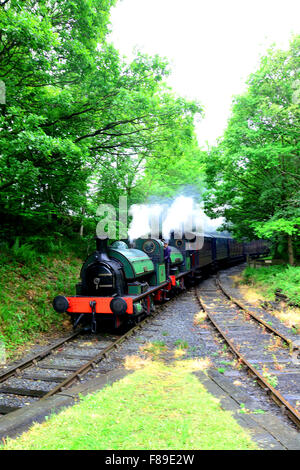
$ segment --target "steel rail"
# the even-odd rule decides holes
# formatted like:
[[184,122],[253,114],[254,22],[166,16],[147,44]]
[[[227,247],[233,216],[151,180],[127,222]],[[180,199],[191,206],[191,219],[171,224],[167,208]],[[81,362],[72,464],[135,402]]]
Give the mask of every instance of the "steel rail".
[[298,345],[294,344],[292,340],[281,333],[273,327],[251,310],[242,302],[238,299],[234,297],[229,293],[227,291],[222,284],[219,278],[217,277],[216,281],[217,285],[228,299],[235,304],[240,308],[246,313],[256,320],[256,321],[260,323],[267,329],[273,333],[277,336],[279,336],[283,341],[287,343],[290,349],[290,350],[294,350],[299,349]]
[[[138,331],[142,326],[160,313],[159,308],[156,312],[149,315],[123,335],[119,337],[99,353],[93,357],[87,362],[81,366],[56,386],[43,395],[39,400],[40,401],[44,400],[67,388],[68,386],[72,385],[74,381],[79,380],[90,370],[95,367],[97,363],[107,356],[112,350],[116,348],[129,337],[134,333]],[[68,336],[68,337],[58,341],[46,350],[33,356],[19,364],[10,368],[10,369],[0,376],[0,382],[3,382],[12,376],[18,374],[23,370],[28,368],[33,365],[37,365],[39,361],[43,359],[60,346],[71,340],[80,334],[83,331],[81,330]]]
[[[64,380],[40,398],[40,401],[54,395],[70,386],[74,381],[78,380],[90,370],[95,367],[97,363],[101,361],[110,352],[117,347],[124,341],[134,333],[139,330],[142,326],[160,313],[160,309],[158,309],[154,312],[147,316],[123,335],[109,345],[98,354],[81,366]],[[52,353],[56,349],[81,334],[83,330],[80,330],[73,333],[67,337],[58,341],[46,349],[15,365],[11,367],[6,371],[0,375],[0,383],[4,382],[12,376],[19,375],[24,370],[31,366],[36,365],[43,359]],[[140,296],[143,297],[152,293],[148,291]],[[178,274],[180,278],[188,272]],[[154,290],[161,288],[161,284],[157,289],[157,286]]]
[[79,330],[64,338],[59,340],[51,345],[46,349],[40,352],[33,355],[19,363],[11,367],[3,373],[0,373],[0,383],[5,381],[12,376],[19,375],[21,371],[28,368],[33,365],[35,365],[50,354],[56,349],[78,336],[83,330]]
[[107,354],[117,347],[128,338],[142,327],[142,326],[160,313],[159,308],[156,312],[149,315],[119,338],[91,359],[91,360],[84,364],[62,382],[60,383],[41,398],[41,401],[46,399],[63,390],[69,386],[75,381],[78,380],[93,368],[95,367],[97,363],[107,356]]
[[232,342],[223,331],[222,329],[208,311],[208,308],[199,294],[198,290],[196,288],[196,295],[199,302],[202,308],[205,312],[211,322],[238,358],[246,365],[253,375],[258,379],[258,383],[262,386],[263,389],[269,393],[271,397],[277,405],[284,409],[289,417],[300,430],[300,414],[275,388],[271,386],[259,372],[256,368],[251,365],[247,360],[239,351]]

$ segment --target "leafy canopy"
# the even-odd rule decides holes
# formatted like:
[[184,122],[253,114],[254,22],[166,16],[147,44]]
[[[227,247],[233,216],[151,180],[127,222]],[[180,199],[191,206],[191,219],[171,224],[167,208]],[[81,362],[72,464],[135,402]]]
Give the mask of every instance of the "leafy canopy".
[[136,200],[143,197],[143,191],[135,190],[144,173],[150,172],[153,160],[164,162],[164,158],[175,156],[184,159],[185,152],[197,153],[192,129],[195,114],[202,112],[199,104],[175,97],[165,85],[164,80],[169,73],[167,61],[157,56],[151,57],[139,53],[129,65],[121,60],[118,51],[105,40],[109,27],[109,13],[116,0],[72,0],[10,1],[1,0],[0,7],[0,77],[6,88],[6,102],[0,105],[0,212],[9,225],[12,219],[18,232],[20,220],[38,221],[35,226],[44,227],[55,219],[65,225],[68,220],[88,223],[100,201],[116,204],[120,195],[128,195]]
[[273,49],[262,59],[259,70],[251,75],[248,81],[248,91],[242,95],[234,98],[232,114],[225,132],[217,147],[212,148],[205,160],[208,189],[205,196],[207,212],[213,217],[224,216],[227,221],[227,227],[238,236],[251,238],[257,236],[270,238],[300,234],[300,213],[299,118],[299,64],[300,36],[291,41],[289,49],[284,51]]

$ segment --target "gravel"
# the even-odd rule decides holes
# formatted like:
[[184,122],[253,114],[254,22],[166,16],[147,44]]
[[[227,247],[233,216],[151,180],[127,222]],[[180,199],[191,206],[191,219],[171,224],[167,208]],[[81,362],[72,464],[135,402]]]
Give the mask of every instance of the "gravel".
[[[289,419],[282,414],[280,410],[248,373],[244,367],[238,369],[232,364],[236,357],[231,353],[210,322],[206,320],[199,326],[194,325],[194,317],[201,309],[195,294],[195,290],[191,288],[160,307],[160,313],[133,335],[120,345],[118,349],[114,350],[105,358],[99,362],[97,366],[80,379],[83,383],[113,369],[124,367],[124,357],[135,355],[145,358],[145,353],[140,349],[148,342],[163,342],[170,353],[165,356],[165,360],[170,364],[174,359],[172,352],[177,348],[179,342],[187,345],[185,358],[209,358],[212,364],[212,368],[222,373],[233,385],[238,386],[240,391],[246,393],[257,402],[257,409],[259,409],[273,413],[291,427],[295,428]],[[87,335],[86,339],[81,337],[68,345],[68,352],[80,346],[80,354],[89,354],[93,350],[97,353],[108,345],[112,338],[110,334],[106,339],[101,333],[94,336]],[[23,377],[17,379],[19,384],[25,383],[26,376],[33,372],[49,378],[56,376],[64,377],[69,375],[61,370],[42,370],[36,367],[24,372]],[[18,403],[30,403],[38,399],[34,398],[9,396],[0,392],[0,404]],[[75,365],[82,365],[87,361],[67,360],[59,357],[59,354],[54,354],[48,362],[52,365],[56,363]],[[200,283],[199,288],[214,290],[214,280],[210,278]],[[52,382],[35,381],[37,387],[47,387],[39,389],[48,390]]]

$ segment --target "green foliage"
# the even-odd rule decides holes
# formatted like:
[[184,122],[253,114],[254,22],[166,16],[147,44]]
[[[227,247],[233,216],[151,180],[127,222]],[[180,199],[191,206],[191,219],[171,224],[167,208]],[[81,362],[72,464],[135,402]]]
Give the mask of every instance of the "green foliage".
[[6,103],[0,106],[0,213],[7,220],[6,233],[11,237],[9,230],[12,225],[16,230],[12,236],[21,234],[16,218],[27,219],[26,234],[32,234],[30,225],[35,224],[39,227],[54,229],[71,223],[77,232],[82,225],[86,231],[95,230],[95,214],[97,206],[103,202],[116,206],[120,195],[127,195],[135,202],[144,196],[144,190],[131,193],[153,159],[160,160],[159,147],[164,146],[163,159],[174,153],[184,158],[182,141],[187,151],[190,145],[196,153],[193,132],[193,117],[202,110],[197,103],[174,97],[164,83],[164,79],[169,73],[167,61],[157,56],[152,57],[139,53],[130,65],[122,61],[114,47],[106,42],[110,9],[116,0],[62,0],[22,1],[12,0],[0,6],[0,78],[6,85]]
[[19,238],[17,238],[12,248],[12,252],[16,260],[20,262],[25,264],[30,265],[37,261],[38,257],[38,256],[37,252],[32,249],[34,247],[28,243],[24,243],[24,244],[20,246],[19,242]]
[[265,412],[264,410],[260,409],[251,410],[247,409],[244,403],[240,403],[240,408],[239,412],[242,414],[264,414]]
[[60,118],[65,122],[68,111],[72,106],[73,94],[85,70],[91,66],[91,57],[96,47],[97,41],[106,35],[109,10],[113,2],[109,0],[101,2],[101,6],[94,0],[74,2],[67,0],[61,2],[47,1],[36,2],[29,0],[22,2],[12,0],[0,8],[0,27],[2,34],[2,42],[0,48],[0,78],[4,81],[6,88],[6,104],[0,107],[0,124],[1,128],[0,149],[0,172],[1,176],[0,193],[0,206],[1,212],[25,214],[29,217],[39,217],[66,211],[68,207],[77,208],[83,199],[80,195],[86,184],[86,171],[84,167],[85,152],[74,142],[73,132],[63,132],[63,128],[59,124]]
[[187,341],[179,339],[180,340],[176,340],[174,344],[176,346],[180,349],[188,349],[189,346]]
[[[52,306],[52,300],[57,295],[66,293],[75,294],[75,285],[79,277],[82,260],[77,253],[84,252],[84,242],[73,243],[64,241],[60,246],[54,249],[51,242],[47,239],[43,242],[42,238],[21,244],[18,237],[11,248],[2,246],[0,257],[0,337],[8,351],[13,351],[17,347],[34,338],[44,332],[48,332],[52,329],[61,330],[62,324],[66,317],[55,312]],[[43,248],[42,253],[38,250],[38,246]],[[46,251],[47,245],[51,250]]]
[[243,275],[245,282],[251,284],[259,286],[262,285],[267,291],[271,298],[274,298],[275,292],[277,289],[281,289],[283,294],[286,295],[291,302],[300,305],[300,294],[299,290],[300,280],[300,266],[276,265],[274,266],[262,267],[258,269],[248,267],[244,270]]
[[265,366],[263,366],[263,374],[262,374],[265,379],[269,384],[270,385],[275,389],[278,384],[278,380],[277,376],[273,375],[268,372],[268,368]]
[[[299,98],[296,92],[298,87],[299,55],[300,36],[292,40],[289,50],[283,51],[272,49],[267,56],[262,58],[260,69],[251,75],[248,81],[248,91],[242,95],[234,98],[232,114],[223,138],[217,147],[211,149],[205,161],[206,165],[208,190],[205,196],[207,212],[213,217],[224,216],[227,221],[227,227],[239,237],[267,237],[277,242],[283,237],[292,236],[294,241],[299,232],[300,210],[299,173]],[[290,238],[290,259],[292,259],[292,238]]]
[[276,219],[271,219],[266,222],[258,222],[254,225],[256,233],[261,237],[267,238],[271,238],[274,233],[284,233],[289,235],[293,235],[299,233],[300,229],[299,230],[300,224],[300,217],[293,217],[289,219],[280,218]]
[[204,176],[203,151],[200,150],[193,129],[193,123],[190,118],[188,123],[183,122],[179,125],[173,125],[173,129],[169,133],[169,138],[162,142],[159,142],[154,146],[152,155],[149,155],[145,162],[144,173],[138,181],[134,192],[141,194],[144,199],[153,196],[157,198],[171,198],[181,193],[201,195],[204,183]]
[[148,343],[143,347],[143,351],[144,351],[152,356],[159,356],[159,355],[167,350],[167,346],[166,346],[165,342],[161,341],[154,341],[149,343]]

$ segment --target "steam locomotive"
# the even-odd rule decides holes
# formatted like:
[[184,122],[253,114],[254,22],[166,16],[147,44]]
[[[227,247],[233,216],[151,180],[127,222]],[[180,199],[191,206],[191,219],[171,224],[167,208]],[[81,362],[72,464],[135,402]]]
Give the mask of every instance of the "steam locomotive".
[[136,239],[133,246],[124,241],[116,241],[111,244],[106,240],[96,238],[96,251],[87,258],[82,267],[80,275],[81,280],[76,286],[76,296],[57,296],[53,301],[53,307],[57,312],[70,314],[74,329],[80,324],[96,333],[98,321],[113,320],[116,329],[124,322],[136,323],[155,309],[155,303],[164,302],[211,272],[221,267],[243,261],[248,256],[254,257],[268,252],[268,247],[265,241],[257,240],[247,243],[238,242],[226,234],[217,235],[190,233],[178,238],[173,232],[169,241],[170,251],[170,264],[167,271],[164,260],[164,245],[162,240],[158,238],[142,238]]

